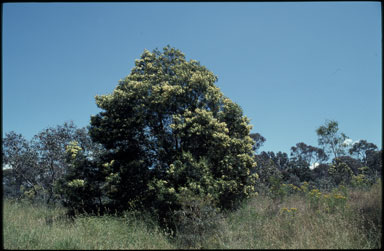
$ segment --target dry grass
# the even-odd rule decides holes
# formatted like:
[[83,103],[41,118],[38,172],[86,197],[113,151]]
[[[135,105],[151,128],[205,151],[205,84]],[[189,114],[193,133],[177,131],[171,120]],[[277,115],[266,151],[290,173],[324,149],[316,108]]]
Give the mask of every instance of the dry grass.
[[[267,197],[261,196],[252,200],[238,211],[228,216],[222,227],[223,231],[216,241],[220,243],[220,248],[259,249],[354,249],[360,248],[364,249],[381,248],[382,230],[382,203],[381,182],[366,191],[360,190],[353,190],[349,192],[346,209],[339,208],[334,212],[328,212],[322,209],[316,210],[311,208],[305,196],[293,195],[278,203]],[[297,210],[289,210],[294,207]],[[208,243],[207,247],[213,247]]]
[[[273,200],[265,196],[260,196],[249,201],[240,209],[219,219],[217,224],[220,231],[216,231],[200,243],[203,248],[238,249],[369,249],[381,248],[382,230],[382,186],[380,181],[368,190],[348,190],[347,205],[344,209],[340,208],[333,212],[326,211],[322,208],[316,209],[311,207],[306,197],[301,195],[291,195],[280,201]],[[78,217],[73,222],[57,217],[64,214],[63,208],[49,208],[5,201],[4,206],[3,236],[5,249],[166,249],[187,248],[180,245],[178,241],[168,238],[157,226],[131,216],[124,218],[119,218],[110,216],[96,217]]]

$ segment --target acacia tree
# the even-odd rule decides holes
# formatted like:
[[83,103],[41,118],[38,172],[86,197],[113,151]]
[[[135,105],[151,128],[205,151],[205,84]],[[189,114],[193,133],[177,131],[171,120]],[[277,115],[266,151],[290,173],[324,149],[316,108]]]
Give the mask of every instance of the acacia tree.
[[332,165],[329,167],[328,172],[331,177],[334,181],[336,185],[342,184],[345,185],[349,184],[353,176],[353,172],[350,167],[339,158],[335,158],[332,162]]
[[105,208],[104,205],[108,203],[103,195],[102,188],[104,184],[105,175],[101,170],[101,166],[102,160],[97,158],[102,155],[100,153],[94,154],[92,159],[88,158],[89,154],[86,154],[86,149],[84,149],[78,141],[71,141],[66,147],[66,152],[65,156],[68,166],[63,178],[59,179],[55,183],[54,189],[56,193],[61,195],[61,201],[62,205],[69,209],[68,213],[73,216],[76,212],[99,213],[103,213]]
[[135,61],[135,66],[127,77],[120,81],[112,94],[96,96],[96,105],[104,111],[91,118],[90,135],[94,141],[103,144],[107,151],[106,164],[106,194],[122,208],[147,202],[161,212],[180,207],[179,199],[187,194],[191,194],[206,198],[215,206],[223,208],[231,208],[236,206],[240,200],[252,194],[258,174],[250,174],[250,168],[257,166],[252,156],[252,147],[254,142],[249,135],[251,128],[249,121],[243,114],[240,107],[222,94],[215,84],[217,77],[205,67],[195,60],[187,61],[182,51],[166,46],[162,52],[156,49],[152,52],[145,50],[139,59]]

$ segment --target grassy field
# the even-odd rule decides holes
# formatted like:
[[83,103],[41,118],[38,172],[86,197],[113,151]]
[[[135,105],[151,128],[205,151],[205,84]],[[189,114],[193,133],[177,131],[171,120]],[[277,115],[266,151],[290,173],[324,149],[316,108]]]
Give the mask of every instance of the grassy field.
[[73,221],[59,217],[64,214],[64,210],[59,208],[50,209],[40,206],[32,206],[27,203],[11,203],[5,200],[4,207],[3,237],[4,236],[4,249],[67,249],[102,249],[106,250],[113,249],[169,249],[174,247],[169,242],[166,236],[155,226],[151,226],[147,222],[137,219],[133,216],[123,218],[119,218],[111,216],[93,217],[89,216],[78,217]]
[[5,200],[3,206],[3,237],[5,249],[166,249],[187,248],[254,249],[294,249],[299,248],[312,249],[353,249],[358,248],[365,249],[380,248],[382,236],[382,186],[380,181],[369,189],[349,190],[343,195],[313,193],[289,195],[282,199],[276,200],[261,195],[245,203],[242,208],[220,218],[214,223],[218,226],[208,235],[204,236],[194,233],[187,243],[184,238],[189,238],[181,232],[179,239],[172,239],[166,234],[148,217],[139,217],[132,214],[125,217],[104,216],[100,217],[82,216],[72,221],[59,216],[64,215],[64,210],[60,208],[49,208],[41,206],[31,205],[25,202],[13,202]]

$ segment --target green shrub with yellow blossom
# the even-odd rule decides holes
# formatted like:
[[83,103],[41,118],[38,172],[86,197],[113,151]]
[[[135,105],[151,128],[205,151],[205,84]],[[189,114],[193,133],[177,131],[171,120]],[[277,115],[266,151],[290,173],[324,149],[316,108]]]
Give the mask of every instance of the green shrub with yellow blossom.
[[353,176],[353,172],[350,167],[339,158],[335,158],[333,161],[333,164],[330,166],[328,171],[330,175],[336,184],[336,185],[343,184],[345,185],[350,183]]
[[81,213],[96,213],[103,209],[101,198],[102,194],[101,187],[101,180],[100,173],[97,169],[97,164],[94,162],[87,159],[82,148],[80,147],[78,142],[72,140],[66,148],[67,157],[67,161],[69,164],[69,168],[63,178],[58,180],[55,184],[54,187],[56,195],[61,197],[61,203],[68,208],[68,213],[74,215],[76,212]]
[[359,173],[356,175],[354,175],[352,176],[351,185],[356,188],[369,188],[371,184],[370,185],[369,177],[368,179],[369,168],[365,166],[358,168]]

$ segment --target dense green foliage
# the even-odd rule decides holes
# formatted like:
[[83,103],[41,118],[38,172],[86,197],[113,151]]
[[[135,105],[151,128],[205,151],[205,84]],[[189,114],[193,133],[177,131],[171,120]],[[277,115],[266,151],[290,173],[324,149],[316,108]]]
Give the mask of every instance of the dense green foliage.
[[64,180],[58,185],[58,189],[64,196],[65,204],[74,210],[101,211],[101,207],[121,211],[132,208],[141,208],[150,209],[155,212],[162,218],[170,218],[173,212],[183,207],[182,198],[192,196],[198,196],[215,208],[226,209],[236,208],[242,200],[254,194],[257,174],[250,171],[256,166],[252,150],[254,141],[249,135],[251,128],[249,121],[243,114],[240,107],[222,94],[215,84],[217,77],[206,68],[194,60],[186,61],[185,56],[178,50],[165,46],[163,53],[156,49],[152,53],[145,50],[140,59],[136,60],[130,75],[120,81],[112,94],[97,96],[96,103],[103,111],[92,117],[89,132],[94,142],[102,144],[106,150],[99,156],[89,161],[81,147],[74,142],[67,149],[70,168]]

